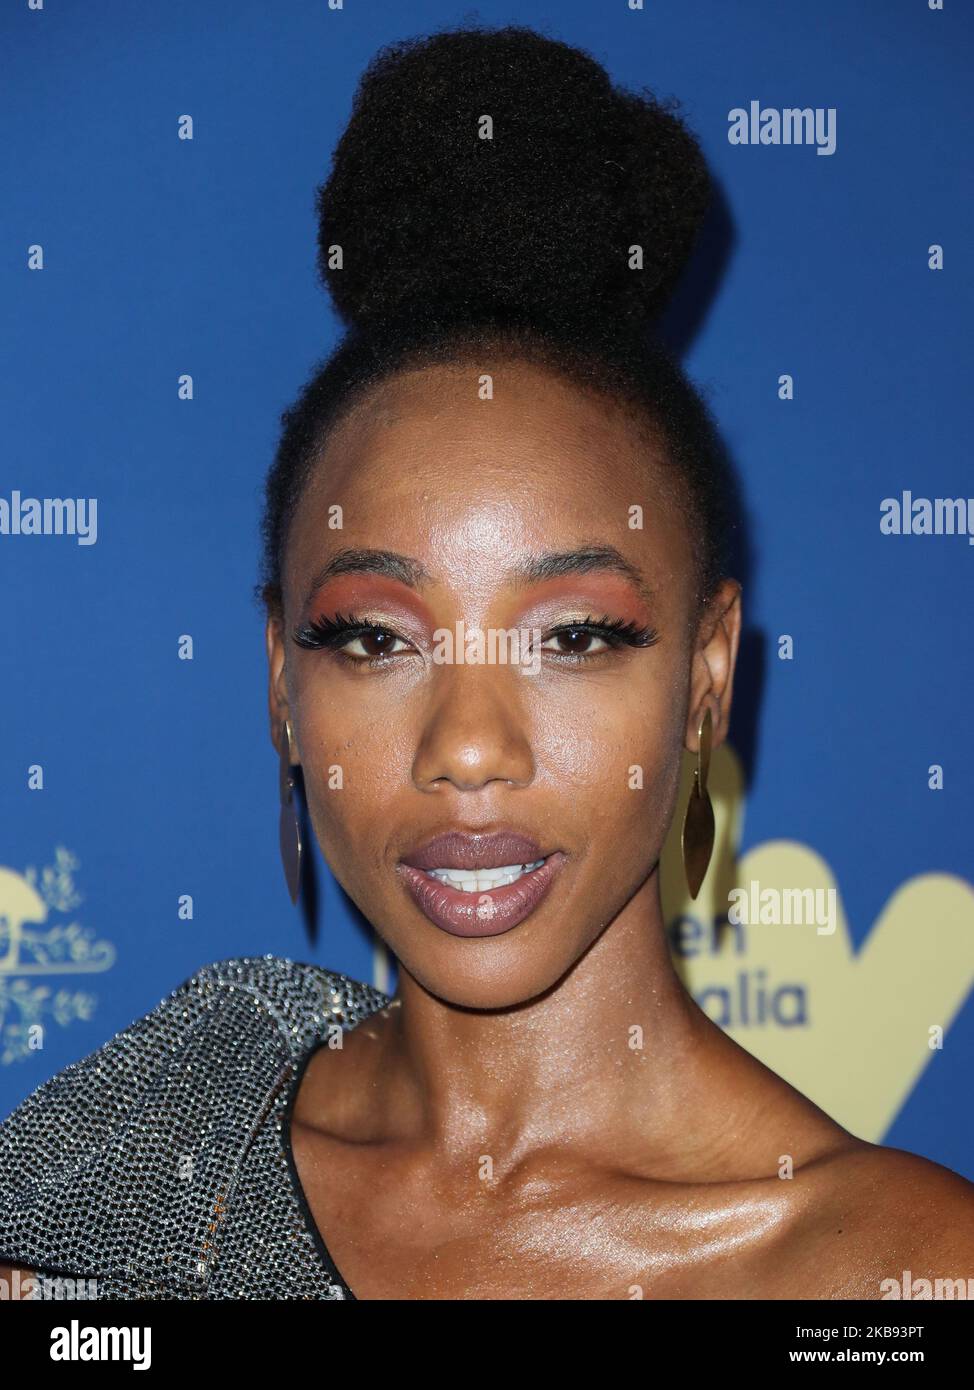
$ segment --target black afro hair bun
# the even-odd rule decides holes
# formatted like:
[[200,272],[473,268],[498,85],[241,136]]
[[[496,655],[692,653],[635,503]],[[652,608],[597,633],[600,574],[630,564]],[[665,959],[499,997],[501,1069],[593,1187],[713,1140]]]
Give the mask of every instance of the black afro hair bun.
[[[379,51],[364,73],[328,179],[317,191],[319,271],[345,324],[367,331],[411,321],[437,330],[464,323],[644,327],[660,313],[687,259],[710,200],[710,179],[698,143],[670,104],[615,88],[604,69],[587,53],[522,26],[498,29],[467,27],[394,43]],[[642,269],[630,269],[630,246],[642,247]],[[484,116],[492,121],[492,138],[480,138]],[[341,248],[341,269],[331,266],[335,246]]]

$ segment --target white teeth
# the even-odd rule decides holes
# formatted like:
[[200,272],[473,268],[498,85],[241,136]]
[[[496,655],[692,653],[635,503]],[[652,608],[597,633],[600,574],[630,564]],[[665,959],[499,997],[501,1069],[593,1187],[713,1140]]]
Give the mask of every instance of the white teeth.
[[545,862],[543,858],[529,864],[505,866],[494,868],[476,870],[441,868],[427,870],[430,876],[445,884],[461,891],[482,893],[517,881],[523,874],[537,869]]

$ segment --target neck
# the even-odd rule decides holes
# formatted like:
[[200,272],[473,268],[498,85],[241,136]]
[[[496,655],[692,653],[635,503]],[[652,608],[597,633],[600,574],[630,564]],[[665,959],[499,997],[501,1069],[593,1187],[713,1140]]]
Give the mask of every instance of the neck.
[[437,1148],[444,1156],[469,1154],[472,1144],[480,1154],[503,1154],[506,1166],[542,1148],[558,1147],[560,1154],[631,1164],[662,1176],[685,1165],[687,1153],[727,1120],[727,1107],[715,1114],[721,1070],[731,1064],[726,1051],[737,1048],[695,1005],[676,973],[665,936],[657,870],[558,983],[526,1002],[497,1010],[466,1009],[432,994],[401,966],[399,986],[368,1070],[369,1103],[387,1134]]

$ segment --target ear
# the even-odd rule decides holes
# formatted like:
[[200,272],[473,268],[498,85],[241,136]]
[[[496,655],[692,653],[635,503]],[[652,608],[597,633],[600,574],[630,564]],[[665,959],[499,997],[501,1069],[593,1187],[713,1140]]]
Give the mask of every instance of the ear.
[[685,737],[685,745],[692,753],[698,750],[700,725],[706,709],[710,707],[713,724],[712,744],[715,748],[726,738],[729,726],[735,670],[741,630],[741,586],[736,580],[724,579],[707,605],[698,625],[691,668],[688,722]]
[[286,674],[286,645],[283,616],[270,612],[266,622],[265,637],[268,660],[268,706],[271,741],[276,750],[280,752],[284,720],[290,720],[293,734],[293,723],[287,691]]

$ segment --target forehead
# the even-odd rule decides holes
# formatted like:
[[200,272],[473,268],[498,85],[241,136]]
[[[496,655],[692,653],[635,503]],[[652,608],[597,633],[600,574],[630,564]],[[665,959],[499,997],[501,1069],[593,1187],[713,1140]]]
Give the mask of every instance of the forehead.
[[[522,555],[598,542],[614,546],[656,580],[690,575],[691,555],[676,482],[653,433],[621,404],[531,363],[487,360],[466,366],[430,367],[398,375],[367,394],[331,432],[298,505],[291,525],[285,571],[286,586],[300,585],[308,567],[349,546],[376,547],[414,556],[435,574],[487,589]],[[341,529],[329,523],[340,507]],[[484,376],[490,379],[492,395],[484,395]]]

